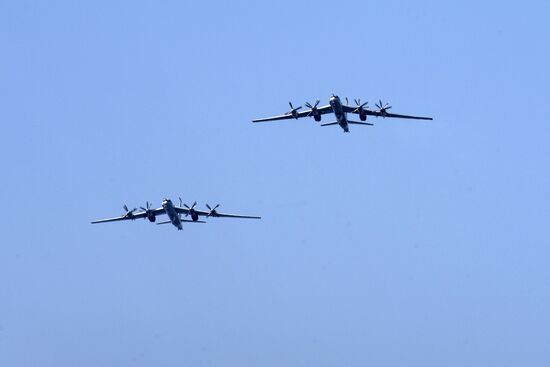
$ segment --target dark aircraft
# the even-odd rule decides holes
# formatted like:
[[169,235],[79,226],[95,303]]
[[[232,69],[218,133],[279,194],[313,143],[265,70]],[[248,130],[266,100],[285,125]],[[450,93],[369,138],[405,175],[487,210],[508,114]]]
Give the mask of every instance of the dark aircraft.
[[[199,216],[208,217],[242,218],[255,219],[261,219],[261,217],[230,214],[219,213],[217,210],[219,204],[212,208],[207,204],[208,211],[204,211],[195,209],[196,202],[190,207],[186,204],[182,204],[181,197],[179,206],[174,205],[170,199],[165,198],[162,203],[161,207],[156,209],[152,209],[149,202],[146,203],[146,208],[140,206],[141,212],[136,208],[129,210],[125,204],[124,207],[126,212],[124,215],[117,217],[92,221],[91,224],[128,220],[133,220],[141,218],[146,218],[151,222],[155,222],[158,215],[168,214],[169,221],[158,222],[157,224],[172,224],[179,230],[183,229],[182,223],[188,222],[191,223],[207,223],[199,220]],[[190,216],[192,220],[188,220],[181,217],[183,214],[186,217]]]
[[[319,99],[313,106],[307,101],[305,105],[310,109],[298,112],[303,106],[295,107],[289,102],[291,110],[283,115],[252,120],[255,122],[262,122],[289,119],[296,119],[304,117],[314,117],[315,121],[320,122],[322,115],[329,113],[334,113],[337,121],[320,124],[326,126],[339,125],[345,132],[349,132],[349,124],[362,125],[372,125],[374,124],[362,121],[367,121],[367,116],[413,119],[426,120],[432,120],[432,117],[421,117],[389,113],[388,110],[392,108],[387,102],[384,106],[381,100],[376,104],[377,110],[372,110],[368,108],[368,102],[361,104],[360,100],[355,100],[356,106],[348,106],[348,102],[346,97],[346,104],[343,104],[338,96],[332,95],[329,101],[329,105],[318,107]],[[347,117],[347,113],[357,114],[362,122],[356,121],[350,121]]]

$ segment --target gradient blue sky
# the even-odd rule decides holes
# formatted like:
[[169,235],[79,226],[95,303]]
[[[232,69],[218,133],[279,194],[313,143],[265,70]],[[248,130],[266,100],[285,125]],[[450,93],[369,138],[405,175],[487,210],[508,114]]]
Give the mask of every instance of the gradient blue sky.
[[[0,366],[491,366],[550,366],[550,219],[549,2],[433,1],[247,3],[243,2],[9,1],[0,2],[0,99],[2,187],[0,266]],[[343,97],[390,100],[396,112],[434,116],[434,122],[379,119],[373,128],[355,127],[346,135],[337,127],[320,128],[311,119],[253,126],[250,119],[286,111],[288,99],[298,104],[320,98],[325,104],[333,91]],[[186,202],[222,203],[221,210],[263,215],[262,221],[211,220],[205,225],[188,225],[183,232],[142,221],[91,226],[89,220],[120,214],[124,203],[133,206],[181,195]]]

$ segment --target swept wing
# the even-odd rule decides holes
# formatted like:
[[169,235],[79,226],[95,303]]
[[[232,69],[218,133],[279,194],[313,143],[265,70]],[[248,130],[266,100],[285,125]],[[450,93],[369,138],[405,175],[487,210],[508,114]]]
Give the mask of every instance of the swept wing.
[[[295,116],[289,113],[282,115],[264,118],[256,119],[251,122],[263,122],[281,120],[292,119],[306,117],[313,117],[312,109],[308,109],[300,112],[297,112]],[[333,112],[333,108],[329,105],[324,106],[316,108],[318,114],[322,115]]]
[[[199,216],[212,217],[238,218],[247,219],[262,219],[258,216],[254,216],[242,215],[234,214],[220,213],[215,210],[211,211],[206,211],[195,209],[192,211]],[[174,206],[175,211],[180,214],[187,215],[191,213],[189,209],[182,207]]]
[[[116,217],[97,220],[90,222],[93,224],[111,222],[128,220],[132,220],[144,218],[147,218],[147,211],[141,210],[143,211],[133,212],[128,212],[127,214]],[[156,216],[161,214],[165,214],[165,210],[161,207],[153,210],[149,210],[153,213],[152,214]]]
[[[398,114],[376,110],[363,109],[363,111],[366,115],[371,116],[381,117],[394,118],[414,119],[423,120],[433,120],[433,117],[427,117],[417,116]],[[347,106],[343,106],[344,112],[349,113],[359,114],[361,112],[355,107]]]

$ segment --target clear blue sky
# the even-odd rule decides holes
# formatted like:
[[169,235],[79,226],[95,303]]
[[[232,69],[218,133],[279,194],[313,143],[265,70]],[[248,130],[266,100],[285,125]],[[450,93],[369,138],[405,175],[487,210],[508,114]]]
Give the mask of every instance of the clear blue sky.
[[[550,6],[547,1],[499,2],[460,1],[310,2],[279,1],[271,5],[245,2],[7,1],[0,3],[0,160],[2,164],[0,272],[0,366],[27,366],[550,366],[550,205],[549,22]],[[434,116],[434,122],[379,119],[373,128],[355,127],[346,135],[337,127],[320,128],[311,119],[258,125],[250,120],[286,111],[289,99],[298,104],[320,98],[325,104],[332,92],[344,97],[391,101],[395,112]],[[122,213],[122,205],[137,206],[181,195],[186,202],[221,203],[224,211],[263,215],[262,221],[211,220],[205,225],[188,225],[183,232],[141,221],[90,226],[90,220]]]

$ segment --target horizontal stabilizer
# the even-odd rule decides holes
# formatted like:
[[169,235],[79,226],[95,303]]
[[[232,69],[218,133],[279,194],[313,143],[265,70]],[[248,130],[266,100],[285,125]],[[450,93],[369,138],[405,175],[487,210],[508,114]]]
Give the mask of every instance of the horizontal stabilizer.
[[328,123],[324,123],[319,126],[325,126],[338,125],[338,122],[330,122]]
[[[204,221],[197,220],[199,221],[188,220],[182,219],[179,221],[183,222],[194,223],[207,223]],[[170,224],[173,222],[169,220],[167,221],[159,222],[155,223],[158,225],[165,224]]]
[[375,124],[371,123],[363,122],[349,121],[348,119],[348,123],[350,124],[363,125],[373,126]]

